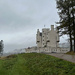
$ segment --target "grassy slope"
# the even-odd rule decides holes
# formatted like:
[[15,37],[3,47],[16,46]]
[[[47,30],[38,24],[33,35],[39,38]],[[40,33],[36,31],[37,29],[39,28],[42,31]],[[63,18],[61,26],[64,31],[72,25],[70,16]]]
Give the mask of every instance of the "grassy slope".
[[75,75],[75,64],[71,63],[72,62],[65,61],[61,59],[55,58],[55,57],[43,54],[32,53],[30,54],[23,54],[13,55],[6,58],[0,60],[0,75]]

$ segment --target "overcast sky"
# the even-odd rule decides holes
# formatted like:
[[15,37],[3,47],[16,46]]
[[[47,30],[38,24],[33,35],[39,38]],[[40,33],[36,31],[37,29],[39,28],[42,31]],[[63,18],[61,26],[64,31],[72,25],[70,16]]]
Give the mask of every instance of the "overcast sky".
[[59,21],[59,17],[57,13],[56,5],[56,1],[54,0],[0,0],[0,40],[3,40],[4,42],[4,51],[7,52],[11,51],[15,49],[25,48],[31,46],[36,46],[36,35],[37,29],[40,29],[41,32],[41,30],[44,26],[45,24],[48,29],[50,26],[51,25],[56,25],[55,22]]

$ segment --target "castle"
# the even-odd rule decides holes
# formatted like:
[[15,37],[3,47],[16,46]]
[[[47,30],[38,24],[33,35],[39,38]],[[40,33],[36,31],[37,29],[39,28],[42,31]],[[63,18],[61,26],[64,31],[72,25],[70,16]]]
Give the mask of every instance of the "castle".
[[43,28],[41,33],[38,28],[36,36],[36,41],[37,47],[58,47],[59,45],[59,35],[58,30],[56,30],[54,29],[54,25],[51,25],[51,30],[48,28]]
[[31,52],[40,53],[53,53],[51,52],[58,53],[65,53],[69,51],[69,48],[67,47],[63,48],[65,47],[59,47],[59,35],[58,30],[54,28],[54,25],[51,25],[51,30],[48,28],[43,28],[41,33],[39,30],[40,29],[37,29],[36,40],[36,42],[37,46],[35,47],[29,47],[25,49],[26,51],[26,53],[33,53]]

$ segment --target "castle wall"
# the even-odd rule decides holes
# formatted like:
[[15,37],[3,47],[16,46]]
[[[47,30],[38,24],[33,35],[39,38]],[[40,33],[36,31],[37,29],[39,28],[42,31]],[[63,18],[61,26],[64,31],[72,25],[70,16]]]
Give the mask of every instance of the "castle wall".
[[31,49],[27,49],[26,47],[25,51],[26,49],[26,53],[66,53],[70,51],[70,49],[69,48],[65,48],[61,47],[62,48],[58,47],[59,48],[53,47],[44,47],[40,48],[34,47],[29,48]]

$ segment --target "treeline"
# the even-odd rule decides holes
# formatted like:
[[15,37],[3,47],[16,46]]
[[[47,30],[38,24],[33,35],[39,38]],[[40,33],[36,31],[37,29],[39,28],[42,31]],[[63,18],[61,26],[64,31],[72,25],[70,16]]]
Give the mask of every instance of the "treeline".
[[[60,25],[56,27],[58,28],[56,29],[59,29],[59,34],[60,32],[61,36],[65,34],[69,35],[70,45],[70,51],[73,51],[73,49],[75,53],[75,0],[56,0],[57,7],[59,16],[60,18],[59,22],[56,23]],[[72,45],[74,45],[74,50],[72,46]]]

